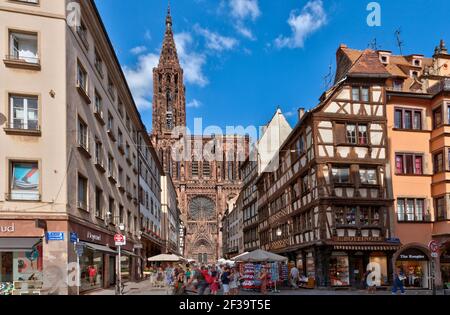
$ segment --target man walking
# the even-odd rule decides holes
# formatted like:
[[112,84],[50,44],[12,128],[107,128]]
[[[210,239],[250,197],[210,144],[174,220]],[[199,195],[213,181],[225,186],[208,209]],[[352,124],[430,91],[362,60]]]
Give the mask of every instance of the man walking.
[[406,278],[403,273],[403,271],[399,268],[397,268],[395,273],[394,274],[394,281],[392,290],[392,294],[395,295],[397,294],[398,290],[399,288],[400,290],[402,295],[405,295],[405,290],[403,282]]
[[298,289],[299,271],[297,267],[295,266],[291,269],[290,274],[290,280],[292,288],[293,289]]

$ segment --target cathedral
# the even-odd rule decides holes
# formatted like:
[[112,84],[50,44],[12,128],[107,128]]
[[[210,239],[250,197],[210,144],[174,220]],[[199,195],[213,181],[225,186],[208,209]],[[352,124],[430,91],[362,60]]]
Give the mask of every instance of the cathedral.
[[176,189],[179,206],[182,214],[182,220],[186,228],[185,243],[183,256],[201,263],[208,264],[214,263],[220,258],[222,242],[221,238],[220,223],[224,212],[233,206],[239,194],[242,185],[240,167],[247,157],[249,149],[249,136],[211,134],[207,135],[191,135],[186,130],[186,103],[183,71],[178,56],[172,28],[172,19],[169,6],[166,19],[166,28],[159,63],[153,71],[153,117],[151,139],[160,156],[165,172],[171,176]]

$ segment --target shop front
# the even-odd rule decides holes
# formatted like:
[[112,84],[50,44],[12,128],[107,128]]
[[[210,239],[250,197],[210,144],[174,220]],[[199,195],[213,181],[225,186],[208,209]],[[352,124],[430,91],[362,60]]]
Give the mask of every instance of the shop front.
[[395,261],[395,267],[400,269],[406,277],[404,284],[406,288],[415,289],[427,289],[431,288],[430,279],[431,281],[430,258],[428,255],[428,251],[426,248],[410,246],[406,246],[397,253]]
[[67,294],[67,287],[63,280],[65,272],[67,271],[67,260],[65,255],[67,248],[65,240],[66,236],[67,221],[24,220],[0,220],[0,295],[23,294]]
[[445,246],[444,245],[443,250],[440,259],[440,265],[441,271],[442,283],[445,289],[450,289],[450,242]]
[[[76,223],[70,223],[70,232],[78,233],[79,243],[83,249],[82,254],[79,258],[80,264],[80,293],[84,293],[93,290],[111,287],[115,285],[116,273],[116,263],[117,251],[111,247],[114,246],[114,236],[111,232],[101,231]],[[69,252],[71,258],[75,261],[76,259],[74,247]]]

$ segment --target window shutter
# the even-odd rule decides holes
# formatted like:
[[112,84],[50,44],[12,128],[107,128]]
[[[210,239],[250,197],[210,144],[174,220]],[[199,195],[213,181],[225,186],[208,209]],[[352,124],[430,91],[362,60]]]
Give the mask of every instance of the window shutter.
[[342,144],[346,143],[346,129],[345,124],[335,124],[335,134],[336,144]]

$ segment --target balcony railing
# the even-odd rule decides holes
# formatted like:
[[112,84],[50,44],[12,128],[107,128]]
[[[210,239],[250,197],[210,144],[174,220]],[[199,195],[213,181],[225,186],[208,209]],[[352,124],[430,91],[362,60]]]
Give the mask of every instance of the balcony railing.
[[434,85],[428,89],[428,93],[435,95],[441,92],[446,92],[450,91],[450,80],[449,78],[445,78],[438,83]]
[[23,133],[30,134],[40,134],[41,132],[40,126],[39,126],[37,122],[29,122],[27,123],[21,122],[15,121],[17,122],[9,122],[7,123],[5,128],[4,128],[6,133],[16,133],[25,134]]
[[5,194],[5,199],[8,201],[40,201],[41,199],[41,195],[38,193],[40,192],[12,192],[14,193],[9,193]]

